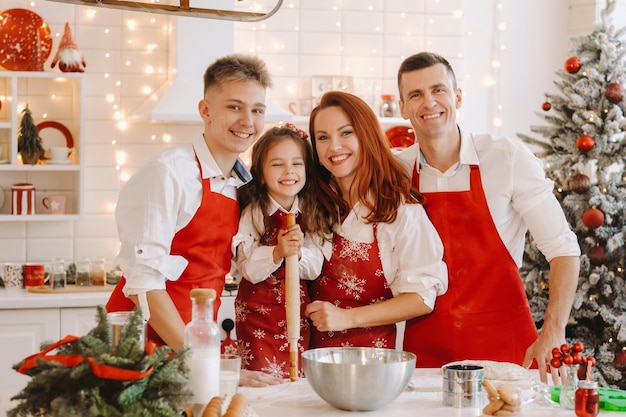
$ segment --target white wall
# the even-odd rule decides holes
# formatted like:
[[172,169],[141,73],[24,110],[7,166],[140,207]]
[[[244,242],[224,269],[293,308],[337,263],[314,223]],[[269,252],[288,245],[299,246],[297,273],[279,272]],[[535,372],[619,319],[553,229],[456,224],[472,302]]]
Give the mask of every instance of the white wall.
[[[283,105],[306,93],[311,74],[354,75],[356,92],[374,99],[382,92],[395,92],[395,70],[404,56],[425,49],[441,52],[453,61],[466,94],[462,122],[477,130],[490,130],[512,136],[519,132],[529,132],[529,126],[538,122],[533,113],[540,110],[544,92],[551,90],[555,70],[561,67],[568,53],[568,0],[502,0],[502,10],[496,9],[496,1],[480,0],[335,0],[287,0],[281,10],[269,20],[259,24],[239,23],[235,25],[235,49],[239,52],[254,51],[267,60],[277,85],[270,93],[271,99]],[[42,0],[2,0],[2,9],[15,7],[30,8],[46,19],[54,33],[62,33],[63,23],[69,21],[79,47],[87,59],[86,182],[86,214],[83,220],[72,222],[0,222],[0,262],[46,261],[57,256],[72,259],[82,256],[104,255],[111,262],[119,247],[112,212],[124,175],[130,175],[156,151],[172,144],[188,141],[199,132],[198,126],[186,124],[131,123],[122,131],[114,119],[116,111],[129,113],[145,100],[144,85],[155,89],[166,81],[169,64],[167,16],[70,5]],[[488,90],[480,81],[491,70],[496,20],[494,15],[507,23],[508,29],[498,35],[495,44],[507,47],[500,52],[501,68],[495,75],[498,85]],[[493,129],[491,122],[497,109],[497,103],[501,104],[502,127]],[[194,42],[215,42],[199,35],[187,45],[192,49]],[[130,18],[138,25],[133,29],[126,24]],[[123,152],[126,161],[117,161],[118,152]],[[461,17],[454,17],[453,10],[461,10]],[[145,74],[149,65],[155,71],[151,74]],[[296,24],[299,32],[290,32]],[[157,48],[148,50],[152,43]]]

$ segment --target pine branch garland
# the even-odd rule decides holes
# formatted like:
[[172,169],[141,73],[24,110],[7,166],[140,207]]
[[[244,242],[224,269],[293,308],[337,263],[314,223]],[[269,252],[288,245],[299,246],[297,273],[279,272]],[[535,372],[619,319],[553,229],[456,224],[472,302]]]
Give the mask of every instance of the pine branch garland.
[[[24,389],[11,399],[19,401],[17,406],[8,412],[7,417],[34,417],[38,416],[55,417],[81,416],[106,417],[137,417],[144,416],[179,417],[182,406],[191,400],[191,392],[188,387],[188,369],[185,364],[186,350],[174,352],[167,346],[156,348],[152,355],[147,354],[140,343],[140,335],[143,324],[141,314],[138,307],[123,328],[119,344],[115,353],[111,346],[111,336],[106,312],[103,306],[98,306],[98,325],[86,335],[73,342],[59,346],[56,350],[56,355],[81,355],[85,358],[92,358],[97,363],[123,369],[143,372],[152,368],[152,372],[146,377],[135,380],[117,380],[100,378],[94,374],[92,367],[86,360],[73,367],[63,365],[51,360],[37,359],[37,364],[27,373],[32,377]],[[13,367],[17,370],[26,362],[22,361]],[[42,351],[53,345],[48,343],[42,345]]]

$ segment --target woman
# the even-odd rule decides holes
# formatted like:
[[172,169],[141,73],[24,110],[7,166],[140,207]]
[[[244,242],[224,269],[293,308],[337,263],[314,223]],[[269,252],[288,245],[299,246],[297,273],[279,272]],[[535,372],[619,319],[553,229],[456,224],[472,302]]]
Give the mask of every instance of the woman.
[[315,300],[304,311],[314,326],[310,347],[353,346],[395,348],[396,327],[394,323],[431,313],[437,296],[447,291],[447,268],[442,260],[443,244],[421,205],[422,197],[411,185],[410,177],[394,158],[374,112],[362,99],[348,93],[334,91],[326,93],[311,114],[309,125],[316,164],[319,198],[328,222],[334,233],[332,245],[326,245],[325,260],[320,278],[310,283],[311,298]]

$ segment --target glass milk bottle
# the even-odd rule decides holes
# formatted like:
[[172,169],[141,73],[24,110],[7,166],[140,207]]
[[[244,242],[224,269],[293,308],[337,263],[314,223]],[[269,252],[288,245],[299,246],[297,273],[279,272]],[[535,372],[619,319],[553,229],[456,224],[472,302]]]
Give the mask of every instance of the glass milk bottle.
[[186,326],[184,336],[185,347],[190,350],[186,359],[189,370],[189,386],[193,393],[193,397],[191,407],[196,415],[202,415],[202,411],[212,397],[220,395],[220,330],[213,316],[213,304],[217,294],[214,289],[197,288],[191,290],[190,295],[192,302],[192,319]]

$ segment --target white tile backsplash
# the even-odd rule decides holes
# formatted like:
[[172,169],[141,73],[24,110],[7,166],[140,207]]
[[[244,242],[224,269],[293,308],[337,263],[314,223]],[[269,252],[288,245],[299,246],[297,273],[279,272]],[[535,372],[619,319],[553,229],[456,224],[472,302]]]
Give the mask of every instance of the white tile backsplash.
[[[0,262],[18,261],[45,261],[57,256],[70,260],[83,256],[105,256],[110,264],[118,249],[113,211],[117,194],[122,185],[121,174],[130,175],[167,144],[162,139],[168,134],[172,145],[192,141],[201,131],[201,123],[155,123],[133,121],[133,112],[149,98],[143,90],[146,85],[154,90],[166,83],[172,65],[168,27],[173,21],[168,15],[123,11],[100,7],[75,6],[49,1],[9,0],[2,0],[2,8],[31,8],[48,22],[55,36],[54,53],[65,22],[69,22],[76,42],[87,62],[84,136],[85,156],[85,215],[81,220],[54,222],[0,222]],[[461,118],[472,125],[488,129],[487,98],[480,82],[489,65],[494,29],[494,2],[457,0],[287,0],[280,11],[264,22],[234,24],[235,52],[258,53],[267,63],[273,75],[275,85],[267,95],[271,100],[285,107],[297,97],[311,97],[311,77],[318,75],[350,75],[354,77],[354,91],[376,108],[381,93],[396,93],[396,68],[406,56],[425,49],[438,52],[450,59],[467,94]],[[524,67],[534,67],[532,86],[509,86],[511,107],[520,106],[519,100],[534,94],[533,101],[540,102],[542,93],[552,88],[555,68],[560,67],[568,45],[567,26],[568,0],[552,0],[548,9],[543,0],[530,0],[519,3],[501,0],[503,17],[511,24],[510,37],[526,39],[525,47],[505,52],[503,71],[509,71],[506,78],[515,80],[515,71],[529,72]],[[530,102],[515,111],[515,129],[505,133],[512,134],[527,127],[522,113],[532,114],[536,107]],[[118,111],[130,118],[127,130],[120,130],[113,116]],[[217,42],[199,35],[186,46],[193,48],[193,42]],[[126,162],[117,169],[117,154],[121,150],[126,156]],[[41,178],[38,189],[53,189],[54,185]],[[49,112],[56,118],[64,118],[60,108]],[[132,19],[138,29],[133,30],[127,24]],[[147,66],[152,66],[154,73],[146,74]],[[574,24],[578,31],[582,24],[578,20]],[[541,60],[532,59],[540,51]],[[106,100],[107,95],[114,97],[112,103]],[[462,12],[460,18],[453,15],[458,10]],[[51,56],[45,64],[49,71]],[[251,3],[246,1],[239,6],[246,7]],[[533,15],[542,15],[537,23]],[[149,53],[148,45],[156,48]]]

